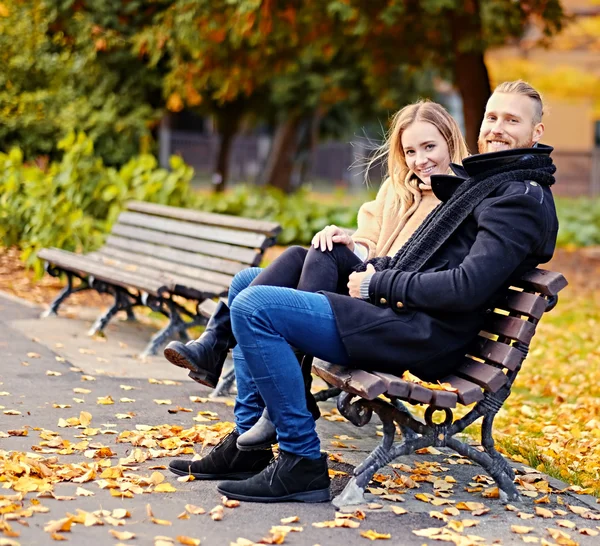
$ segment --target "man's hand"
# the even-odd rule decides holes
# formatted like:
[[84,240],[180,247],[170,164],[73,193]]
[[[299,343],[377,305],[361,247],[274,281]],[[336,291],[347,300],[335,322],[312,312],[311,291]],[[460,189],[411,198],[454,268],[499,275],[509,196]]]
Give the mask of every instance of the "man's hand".
[[349,277],[349,281],[347,285],[349,290],[349,296],[356,298],[361,298],[360,289],[361,284],[364,278],[368,275],[376,273],[375,267],[371,264],[368,264],[365,272],[353,272]]
[[315,235],[312,240],[311,243],[314,248],[319,248],[323,251],[327,250],[331,251],[334,243],[346,245],[353,252],[355,244],[351,237],[341,228],[334,225],[329,225]]

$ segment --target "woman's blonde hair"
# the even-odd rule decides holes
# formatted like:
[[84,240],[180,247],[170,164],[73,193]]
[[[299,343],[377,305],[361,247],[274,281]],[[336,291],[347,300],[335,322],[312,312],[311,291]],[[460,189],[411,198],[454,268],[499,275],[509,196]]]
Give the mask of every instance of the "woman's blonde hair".
[[440,104],[426,100],[422,100],[413,104],[407,105],[394,115],[385,141],[382,146],[378,148],[376,154],[370,159],[367,172],[372,165],[387,158],[387,171],[386,176],[390,178],[402,205],[406,211],[414,202],[414,193],[417,189],[420,181],[408,167],[401,141],[403,132],[415,122],[422,121],[430,123],[437,128],[447,143],[451,162],[460,163],[469,153],[466,143],[455,120]]

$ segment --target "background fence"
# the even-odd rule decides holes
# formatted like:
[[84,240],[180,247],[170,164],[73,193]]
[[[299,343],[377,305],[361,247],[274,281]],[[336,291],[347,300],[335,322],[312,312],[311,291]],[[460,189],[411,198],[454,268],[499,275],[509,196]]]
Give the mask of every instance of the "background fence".
[[[307,181],[323,181],[333,185],[344,185],[358,189],[363,185],[364,163],[372,146],[364,139],[357,139],[351,142],[328,141],[319,144],[313,154]],[[554,195],[569,197],[600,196],[600,148],[592,151],[575,152],[555,150],[552,155],[557,168],[557,183],[553,189]],[[218,135],[205,135],[183,131],[170,131],[169,152],[181,155],[185,161],[195,169],[197,174],[211,177],[218,152],[219,140]],[[269,151],[270,141],[269,136],[251,135],[240,135],[234,140],[230,160],[230,181],[235,182],[253,182],[260,173],[265,163]],[[374,168],[369,177],[376,183],[380,180],[378,169]]]

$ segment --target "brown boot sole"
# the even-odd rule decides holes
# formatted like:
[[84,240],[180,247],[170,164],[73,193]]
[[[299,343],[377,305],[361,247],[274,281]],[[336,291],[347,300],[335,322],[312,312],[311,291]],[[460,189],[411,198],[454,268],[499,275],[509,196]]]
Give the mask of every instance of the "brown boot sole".
[[177,350],[167,347],[164,351],[164,355],[167,360],[173,364],[179,367],[188,369],[192,371],[196,371],[196,367],[190,362],[186,356]]

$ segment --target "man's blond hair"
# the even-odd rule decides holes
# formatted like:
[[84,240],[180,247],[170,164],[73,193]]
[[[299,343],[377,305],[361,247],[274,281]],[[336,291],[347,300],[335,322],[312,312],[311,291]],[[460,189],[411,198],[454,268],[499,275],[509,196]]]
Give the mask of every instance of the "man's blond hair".
[[533,122],[534,125],[540,123],[542,119],[544,111],[544,107],[542,97],[538,91],[528,83],[521,79],[513,81],[500,83],[495,89],[494,92],[503,93],[512,93],[526,96],[530,98],[534,101],[534,109],[535,107]]

